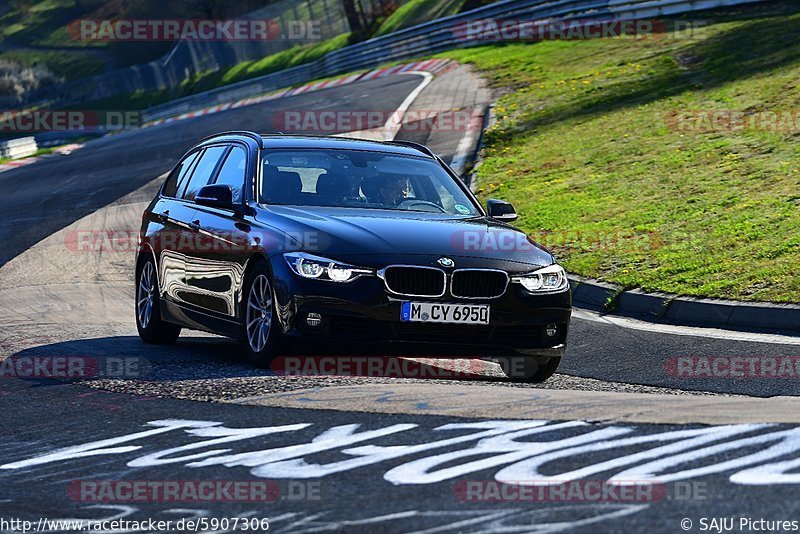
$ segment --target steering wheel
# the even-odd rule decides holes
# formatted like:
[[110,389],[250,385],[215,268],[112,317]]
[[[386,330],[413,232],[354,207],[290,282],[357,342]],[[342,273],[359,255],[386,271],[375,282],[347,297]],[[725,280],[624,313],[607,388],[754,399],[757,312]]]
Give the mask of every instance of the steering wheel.
[[[397,206],[397,208],[408,210],[414,209],[414,206],[427,206],[436,208],[439,212],[443,213],[447,213],[445,209],[437,204],[432,202],[427,201],[414,198],[409,198],[400,202]],[[432,211],[430,210],[417,210],[420,211]]]

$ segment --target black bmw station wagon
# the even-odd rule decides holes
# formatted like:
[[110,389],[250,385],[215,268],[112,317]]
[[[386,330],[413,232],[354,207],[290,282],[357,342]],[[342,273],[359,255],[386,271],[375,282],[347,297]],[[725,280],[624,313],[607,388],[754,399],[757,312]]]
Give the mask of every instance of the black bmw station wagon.
[[437,354],[477,353],[498,360],[507,375],[519,380],[542,381],[553,375],[564,352],[571,311],[571,296],[566,275],[551,254],[508,223],[518,218],[511,204],[490,198],[485,209],[453,171],[425,146],[407,142],[377,142],[331,137],[260,135],[249,132],[226,132],[204,139],[181,158],[144,214],[136,263],[135,313],[139,334],[146,343],[165,344],[175,342],[182,328],[206,331],[241,340],[253,364],[266,367],[283,347],[309,342],[397,347],[424,346]]

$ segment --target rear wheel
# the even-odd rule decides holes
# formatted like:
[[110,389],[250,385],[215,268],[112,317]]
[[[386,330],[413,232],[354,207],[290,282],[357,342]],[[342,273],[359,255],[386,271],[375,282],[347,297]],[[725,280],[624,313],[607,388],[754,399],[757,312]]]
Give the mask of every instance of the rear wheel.
[[245,288],[244,312],[241,314],[244,319],[244,337],[248,359],[255,367],[268,368],[272,360],[277,354],[278,334],[274,319],[274,311],[275,307],[270,274],[268,269],[263,263],[259,263],[250,272]]
[[502,370],[507,377],[514,381],[534,383],[539,383],[543,382],[552,376],[557,369],[561,359],[560,357],[512,356],[498,359]]
[[179,326],[163,321],[161,317],[160,300],[157,282],[155,263],[152,257],[148,257],[140,262],[137,271],[136,299],[135,305],[137,328],[140,337],[145,343],[154,344],[173,344],[179,336],[181,330]]

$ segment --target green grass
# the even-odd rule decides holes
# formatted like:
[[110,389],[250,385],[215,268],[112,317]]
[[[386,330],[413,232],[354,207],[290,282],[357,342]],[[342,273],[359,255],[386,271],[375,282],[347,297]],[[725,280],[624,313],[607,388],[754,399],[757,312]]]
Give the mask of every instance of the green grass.
[[623,285],[680,294],[758,301],[799,302],[800,290],[800,132],[732,131],[707,133],[669,129],[664,117],[676,110],[799,110],[800,96],[795,85],[800,77],[800,13],[785,13],[781,16],[729,21],[708,26],[698,39],[561,41],[480,47],[441,54],[474,65],[497,87],[507,90],[495,107],[497,122],[486,132],[485,159],[477,172],[480,196],[508,199],[521,211],[519,226],[551,247],[569,271]]
[[42,51],[20,50],[0,53],[0,60],[7,60],[25,66],[46,65],[52,73],[67,80],[77,79],[105,72],[105,64],[96,58],[85,55],[77,51],[73,53],[57,51]]
[[242,62],[232,66],[212,72],[200,73],[190,80],[182,84],[181,90],[184,95],[192,94],[205,91],[251,78],[268,74],[313,61],[331,52],[347,45],[349,34],[343,34],[318,43],[296,46],[258,60]]
[[390,15],[380,26],[373,36],[374,37],[383,35],[428,21],[458,13],[466,0],[409,0]]
[[87,46],[104,47],[108,44],[100,41],[94,42],[78,41],[70,37],[67,30],[67,24],[80,16],[76,13],[74,0],[42,0],[32,3],[28,12],[22,12],[13,8],[0,18],[0,38],[6,38],[17,44],[32,46],[49,46],[82,48]]
[[[58,147],[46,147],[39,149],[34,153],[29,156],[22,158],[17,159],[25,159],[33,157],[36,157],[53,153]],[[4,158],[0,157],[0,164],[6,163],[13,160],[10,158]]]

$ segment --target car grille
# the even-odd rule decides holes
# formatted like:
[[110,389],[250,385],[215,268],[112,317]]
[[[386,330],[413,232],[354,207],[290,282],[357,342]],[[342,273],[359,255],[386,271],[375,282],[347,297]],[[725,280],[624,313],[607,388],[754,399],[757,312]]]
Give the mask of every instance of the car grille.
[[464,270],[457,270],[453,272],[451,284],[451,293],[454,297],[465,298],[493,298],[501,296],[505,292],[508,282],[508,275],[502,271],[470,269]]
[[446,277],[444,271],[434,268],[430,268],[407,266],[389,266],[384,271],[383,276],[387,289],[396,294],[411,296],[421,296],[436,297],[444,294]]

